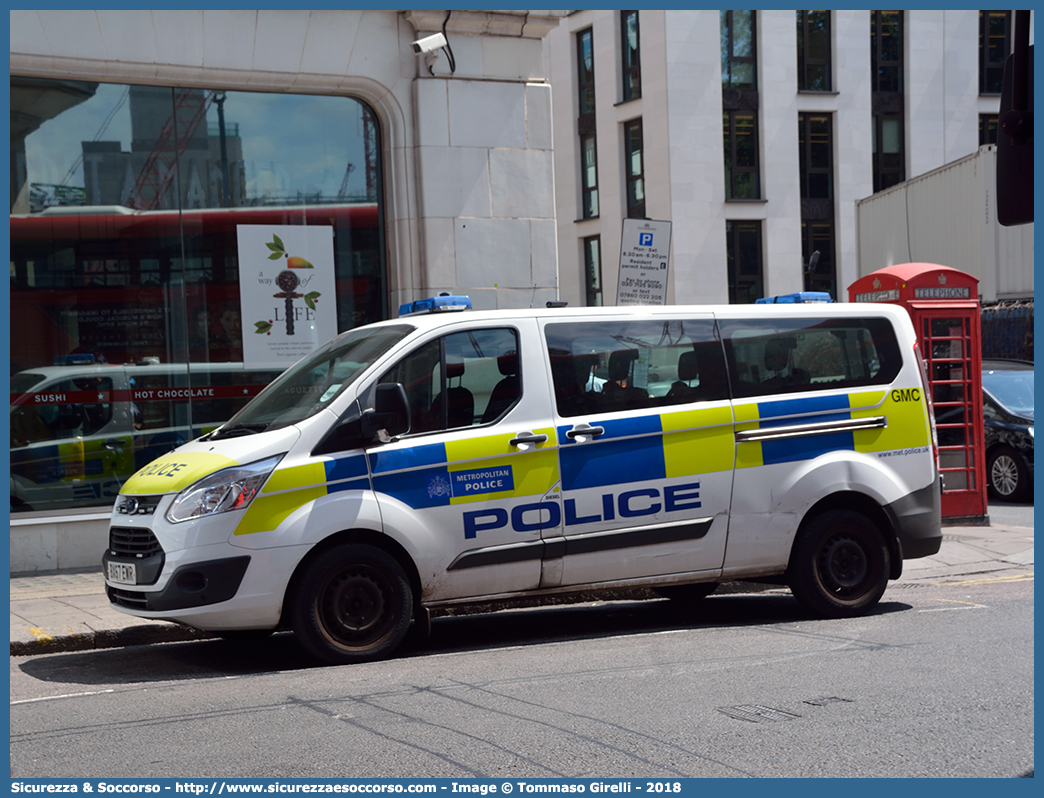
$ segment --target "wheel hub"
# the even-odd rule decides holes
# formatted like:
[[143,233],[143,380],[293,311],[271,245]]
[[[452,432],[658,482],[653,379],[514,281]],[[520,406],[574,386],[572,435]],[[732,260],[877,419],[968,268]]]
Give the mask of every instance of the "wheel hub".
[[868,570],[868,561],[862,546],[856,541],[846,537],[837,536],[833,538],[824,545],[820,561],[822,573],[826,580],[831,591],[837,593],[845,593],[856,588],[865,580]]
[[380,584],[373,578],[363,573],[344,573],[332,581],[327,590],[324,605],[330,611],[323,614],[331,630],[337,636],[344,635],[350,638],[356,638],[372,630],[383,618],[385,611],[385,599]]
[[1009,496],[1014,492],[1018,482],[1018,474],[1017,465],[1009,455],[999,455],[993,462],[990,476],[994,487],[1002,496]]

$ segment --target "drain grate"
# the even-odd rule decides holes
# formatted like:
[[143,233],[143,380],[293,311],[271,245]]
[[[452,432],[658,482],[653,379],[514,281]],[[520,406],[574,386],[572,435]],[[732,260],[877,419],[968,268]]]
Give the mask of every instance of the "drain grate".
[[759,723],[787,721],[802,717],[800,715],[760,705],[739,705],[728,707],[718,707],[717,711],[736,719]]
[[838,697],[823,697],[804,701],[804,703],[816,706],[823,706],[834,703],[852,703],[854,700]]

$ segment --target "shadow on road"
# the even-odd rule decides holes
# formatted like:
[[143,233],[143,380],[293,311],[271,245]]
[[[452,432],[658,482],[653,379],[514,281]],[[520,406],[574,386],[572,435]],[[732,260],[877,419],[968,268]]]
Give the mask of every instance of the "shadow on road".
[[[755,626],[814,621],[788,593],[770,593],[712,596],[686,609],[669,600],[620,601],[506,610],[493,613],[435,618],[431,636],[426,638],[412,631],[396,655],[397,659],[452,653],[479,652],[509,647],[652,633],[669,630]],[[327,666],[304,651],[291,633],[281,633],[257,642],[209,640],[97,650],[35,657],[16,664],[27,675],[41,681],[86,685],[134,684],[247,675]],[[912,609],[907,603],[883,601],[872,614],[880,615]],[[816,621],[827,632],[831,621]]]

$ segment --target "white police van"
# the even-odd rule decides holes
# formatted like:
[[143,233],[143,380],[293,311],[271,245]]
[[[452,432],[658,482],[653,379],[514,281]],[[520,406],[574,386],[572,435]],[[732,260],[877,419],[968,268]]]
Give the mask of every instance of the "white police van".
[[288,370],[222,427],[152,462],[125,481],[114,509],[104,565],[110,602],[133,616],[173,620],[230,637],[291,627],[307,650],[333,663],[385,658],[400,644],[412,619],[426,627],[431,609],[480,601],[643,586],[685,603],[702,598],[724,580],[781,581],[816,616],[856,616],[873,608],[906,559],[931,555],[940,548],[940,487],[934,426],[914,329],[904,310],[885,304],[714,306],[453,312],[468,305],[466,298],[441,297],[404,306],[399,317],[342,334]]

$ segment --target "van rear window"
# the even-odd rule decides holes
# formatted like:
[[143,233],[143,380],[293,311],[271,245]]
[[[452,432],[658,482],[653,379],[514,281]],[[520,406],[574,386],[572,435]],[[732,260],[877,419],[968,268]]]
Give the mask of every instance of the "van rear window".
[[897,340],[890,321],[883,318],[748,319],[719,320],[733,396],[738,398],[762,395],[886,384],[893,380],[901,368],[901,358]]

